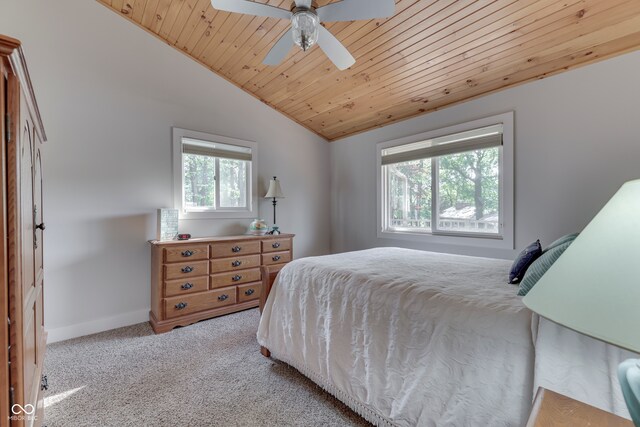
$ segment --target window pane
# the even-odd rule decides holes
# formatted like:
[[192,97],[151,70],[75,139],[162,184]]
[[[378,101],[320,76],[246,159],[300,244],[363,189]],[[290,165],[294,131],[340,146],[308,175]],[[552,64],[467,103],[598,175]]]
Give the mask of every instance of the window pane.
[[220,159],[219,163],[220,171],[220,203],[221,207],[234,207],[243,208],[247,206],[246,194],[247,184],[247,161],[228,159]]
[[387,223],[389,228],[399,230],[404,229],[414,231],[431,231],[431,159],[423,159],[386,166],[387,186],[389,193],[388,219]]
[[499,196],[499,160],[501,149],[497,147],[438,157],[439,172],[438,199],[438,220],[437,229],[441,231],[450,231],[488,233],[500,234],[499,223],[500,223],[499,212],[500,203]]
[[186,210],[201,210],[214,208],[215,204],[215,157],[189,154],[183,153],[183,186],[184,206]]

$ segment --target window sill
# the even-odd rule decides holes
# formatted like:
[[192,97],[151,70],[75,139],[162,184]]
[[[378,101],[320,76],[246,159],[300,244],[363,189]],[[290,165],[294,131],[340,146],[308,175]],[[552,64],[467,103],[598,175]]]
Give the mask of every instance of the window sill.
[[377,234],[378,238],[409,241],[433,244],[454,245],[460,246],[477,247],[496,249],[513,249],[513,238],[509,238],[504,235],[490,235],[488,234],[474,235],[455,233],[438,232],[437,234],[420,232],[390,231],[384,231],[380,230]]

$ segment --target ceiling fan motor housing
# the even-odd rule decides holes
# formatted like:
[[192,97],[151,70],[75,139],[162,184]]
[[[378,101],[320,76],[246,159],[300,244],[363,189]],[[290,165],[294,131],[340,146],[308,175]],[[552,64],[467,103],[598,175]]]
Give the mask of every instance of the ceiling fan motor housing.
[[292,22],[292,34],[294,43],[305,51],[314,45],[318,41],[320,20],[314,8],[297,7],[292,10],[291,24]]

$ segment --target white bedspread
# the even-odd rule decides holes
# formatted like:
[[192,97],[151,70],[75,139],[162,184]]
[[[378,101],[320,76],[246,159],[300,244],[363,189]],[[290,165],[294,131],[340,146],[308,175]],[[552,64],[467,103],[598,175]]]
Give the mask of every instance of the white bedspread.
[[296,368],[376,425],[421,426],[521,426],[525,423],[532,401],[534,351],[531,328],[531,313],[523,306],[514,286],[506,284],[510,261],[442,254],[395,248],[379,248],[364,251],[301,259],[290,263],[281,271],[266,304],[258,331],[258,342],[272,351],[273,356]]

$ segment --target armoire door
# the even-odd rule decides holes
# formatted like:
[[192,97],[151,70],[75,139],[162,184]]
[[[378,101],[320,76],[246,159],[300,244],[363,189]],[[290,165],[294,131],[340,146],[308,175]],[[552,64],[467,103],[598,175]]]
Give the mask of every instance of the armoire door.
[[35,255],[34,251],[35,237],[33,206],[33,142],[32,127],[25,104],[21,102],[21,111],[20,116],[21,124],[19,146],[20,178],[21,221],[22,249],[21,253],[23,309],[22,321],[23,345],[24,402],[35,403],[34,386],[37,363],[37,345],[36,310],[37,290],[35,280]]
[[35,236],[34,245],[34,263],[35,283],[37,294],[34,307],[36,336],[36,346],[37,374],[35,387],[38,401],[37,410],[38,417],[41,421],[44,415],[43,387],[43,372],[44,356],[46,344],[46,337],[44,325],[44,285],[43,262],[43,236],[45,228],[43,210],[43,190],[42,167],[41,148],[42,142],[39,138],[38,133],[34,130],[33,134],[34,146],[34,174],[33,185],[34,207],[34,232]]
[[43,283],[43,232],[45,228],[43,210],[43,186],[42,173],[41,142],[36,132],[34,132],[34,178],[33,185],[35,228],[35,260],[35,278],[37,287],[42,287]]
[[34,179],[41,181],[40,167],[36,167],[36,154],[39,162],[39,141],[26,103],[21,92],[13,92],[13,98],[9,101],[18,104],[17,127],[17,138],[8,145],[8,158],[9,196],[8,200],[9,222],[17,227],[15,235],[9,237],[9,251],[17,255],[10,264],[10,272],[12,267],[17,270],[12,282],[10,273],[9,290],[10,300],[10,324],[11,361],[10,370],[12,396],[12,425],[25,426],[40,425],[43,419],[37,415],[42,413],[41,375],[45,343],[43,322],[42,261],[42,231],[35,226],[41,223],[42,216],[41,199],[41,182],[37,184]]

